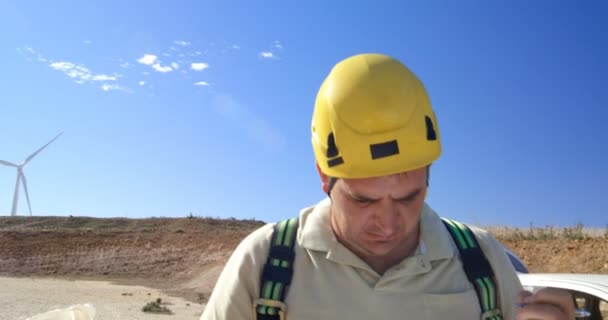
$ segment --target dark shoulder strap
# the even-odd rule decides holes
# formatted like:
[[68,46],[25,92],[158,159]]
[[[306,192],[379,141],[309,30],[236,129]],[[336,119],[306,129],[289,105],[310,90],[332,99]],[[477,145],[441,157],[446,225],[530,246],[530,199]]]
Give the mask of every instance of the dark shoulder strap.
[[492,269],[475,236],[468,226],[453,220],[442,218],[444,224],[458,247],[464,270],[469,281],[474,285],[482,311],[482,319],[497,320],[502,320],[502,315],[500,310],[497,306],[497,291],[495,283],[495,277]]
[[256,300],[254,304],[254,312],[257,320],[274,320],[285,319],[285,306],[284,301],[287,288],[290,284],[293,273],[293,264],[295,257],[294,247],[298,225],[298,217],[281,221],[275,225],[271,241],[269,253],[267,260],[262,272],[260,290],[260,299]]

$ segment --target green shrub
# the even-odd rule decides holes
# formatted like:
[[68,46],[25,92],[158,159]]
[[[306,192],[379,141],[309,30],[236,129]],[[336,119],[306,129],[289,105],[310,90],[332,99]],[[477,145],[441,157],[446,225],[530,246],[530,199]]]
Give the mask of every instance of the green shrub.
[[148,302],[142,309],[143,312],[151,313],[166,314],[173,314],[173,312],[165,306],[161,305],[162,301],[161,298],[157,298],[157,300],[155,301]]

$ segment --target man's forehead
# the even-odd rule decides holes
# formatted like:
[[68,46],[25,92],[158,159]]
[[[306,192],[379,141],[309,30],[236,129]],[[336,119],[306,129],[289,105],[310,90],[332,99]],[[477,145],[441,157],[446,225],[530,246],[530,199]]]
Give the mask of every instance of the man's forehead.
[[426,176],[427,169],[425,168],[410,171],[397,173],[378,177],[362,178],[343,178],[340,180],[344,180],[350,185],[371,185],[377,183],[387,183],[410,182],[420,179],[424,180]]
[[358,179],[341,179],[343,182],[340,187],[346,192],[352,195],[373,198],[383,197],[389,195],[395,198],[405,197],[415,192],[418,192],[426,186],[425,175],[416,177],[406,173],[397,174],[378,178]]

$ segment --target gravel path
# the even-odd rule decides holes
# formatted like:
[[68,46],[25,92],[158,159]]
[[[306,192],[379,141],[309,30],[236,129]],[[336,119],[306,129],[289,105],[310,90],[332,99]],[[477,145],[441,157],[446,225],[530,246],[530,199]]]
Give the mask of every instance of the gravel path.
[[[0,277],[0,320],[24,320],[30,317],[53,310],[66,308],[72,305],[90,303],[95,309],[96,315],[94,320],[115,320],[162,319],[166,320],[199,319],[205,305],[187,301],[183,299],[165,295],[157,290],[139,286],[116,285],[106,282],[94,281],[18,278],[10,278]],[[172,315],[144,313],[140,310],[148,302],[156,300],[161,297],[163,305],[173,311]]]

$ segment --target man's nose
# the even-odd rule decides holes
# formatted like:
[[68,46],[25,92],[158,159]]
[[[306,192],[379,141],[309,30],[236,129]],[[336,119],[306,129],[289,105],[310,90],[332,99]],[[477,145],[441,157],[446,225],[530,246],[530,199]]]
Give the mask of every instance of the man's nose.
[[380,230],[383,235],[388,236],[394,234],[398,228],[400,220],[401,214],[396,205],[392,203],[386,203],[379,207],[375,214],[375,222],[377,226]]

